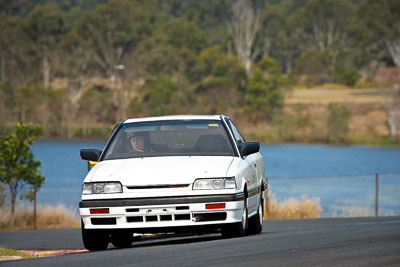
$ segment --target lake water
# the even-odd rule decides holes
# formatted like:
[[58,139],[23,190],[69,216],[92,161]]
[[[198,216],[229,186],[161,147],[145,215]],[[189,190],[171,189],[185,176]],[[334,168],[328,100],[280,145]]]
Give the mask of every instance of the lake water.
[[[266,174],[269,179],[270,188],[275,198],[280,201],[293,197],[300,198],[305,194],[310,198],[319,198],[323,211],[323,216],[354,214],[359,215],[373,215],[375,206],[375,172],[380,174],[380,188],[379,203],[380,215],[400,215],[400,148],[356,146],[339,146],[296,144],[263,144],[260,149],[265,162]],[[87,162],[80,159],[79,152],[81,148],[93,147],[101,149],[106,141],[48,140],[38,140],[32,147],[36,159],[42,160],[41,170],[47,179],[38,194],[38,204],[56,204],[60,203],[77,209],[80,196],[82,182],[87,172]]]

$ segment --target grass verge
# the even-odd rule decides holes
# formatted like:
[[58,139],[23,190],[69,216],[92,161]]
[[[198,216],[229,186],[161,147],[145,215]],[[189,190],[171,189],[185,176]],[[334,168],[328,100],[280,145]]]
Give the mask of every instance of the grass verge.
[[[37,209],[37,229],[71,228],[80,227],[80,221],[78,217],[74,208],[67,207],[61,204],[55,206],[49,205],[39,205]],[[0,210],[0,231],[7,231],[22,230],[33,229],[33,214],[32,207],[19,206],[15,208],[14,219],[14,225],[11,224],[10,208],[4,208]]]
[[269,190],[268,195],[268,203],[265,209],[264,215],[264,219],[272,220],[277,219],[290,219],[313,218],[319,218],[322,211],[318,197],[310,199],[304,194],[301,199],[291,198],[285,200],[279,203],[271,192]]
[[35,258],[36,256],[32,254],[23,252],[18,250],[6,248],[7,247],[0,247],[0,260],[5,260],[20,259]]

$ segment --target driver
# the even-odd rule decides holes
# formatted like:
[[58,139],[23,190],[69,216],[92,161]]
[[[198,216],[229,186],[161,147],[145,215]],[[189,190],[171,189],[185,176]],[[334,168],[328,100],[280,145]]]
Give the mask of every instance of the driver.
[[150,138],[148,132],[135,132],[133,136],[130,137],[130,142],[132,149],[136,152],[146,152],[150,151]]

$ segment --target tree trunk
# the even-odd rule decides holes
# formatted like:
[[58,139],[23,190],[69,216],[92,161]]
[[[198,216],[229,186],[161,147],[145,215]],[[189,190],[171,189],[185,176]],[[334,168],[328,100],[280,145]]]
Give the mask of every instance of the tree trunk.
[[35,231],[37,228],[37,223],[36,225],[37,217],[37,190],[37,186],[34,186],[34,205],[33,218],[33,222],[34,226],[33,224]]
[[389,41],[390,40],[385,40],[386,46],[392,59],[396,66],[400,66],[400,38],[395,40]]
[[17,189],[16,189],[18,185],[14,184],[11,183],[13,182],[9,182],[8,184],[10,189],[11,197],[10,196],[11,208],[11,227],[15,226],[14,225],[14,221],[15,205],[16,199]]
[[287,74],[291,73],[292,69],[292,53],[287,53],[286,57],[285,72]]
[[400,85],[395,85],[392,92],[391,99],[385,103],[385,105],[387,109],[387,119],[391,137],[392,141],[395,142],[397,141],[397,132],[398,126],[400,119]]
[[48,56],[46,55],[43,59],[43,83],[46,88],[49,88],[50,84],[50,65]]
[[390,130],[391,138],[392,141],[395,142],[397,141],[397,122],[395,118],[388,118],[388,122]]
[[259,31],[261,26],[260,21],[258,16],[254,14],[251,1],[241,0],[237,0],[232,6],[232,14],[233,12],[232,20],[228,26],[228,28],[232,36],[233,40],[233,47],[235,52],[239,59],[245,66],[246,72],[249,77],[250,75],[251,67],[251,63],[255,60],[256,56],[261,52],[259,47],[254,47],[255,38]]
[[5,72],[5,58],[4,53],[2,53],[0,59],[1,63],[0,70],[0,80],[1,82],[6,83]]

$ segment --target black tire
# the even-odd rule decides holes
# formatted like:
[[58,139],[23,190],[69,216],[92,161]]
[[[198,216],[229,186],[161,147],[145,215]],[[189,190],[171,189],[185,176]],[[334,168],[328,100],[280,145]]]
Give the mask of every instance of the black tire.
[[227,225],[222,228],[222,236],[225,238],[232,238],[245,236],[248,228],[248,215],[247,202],[247,198],[245,198],[244,201],[244,206],[242,216],[242,221],[238,223]]
[[85,229],[84,226],[83,222],[81,222],[81,228],[82,238],[84,246],[87,250],[93,251],[106,250],[109,242],[109,236],[108,232],[104,231],[105,230]]
[[263,199],[261,195],[260,196],[259,205],[258,207],[257,214],[251,218],[249,220],[248,234],[258,234],[262,232],[263,222]]
[[111,233],[111,242],[115,247],[122,248],[127,248],[131,246],[131,245],[134,240],[133,235],[133,233],[129,231],[119,230],[121,231],[116,231]]

